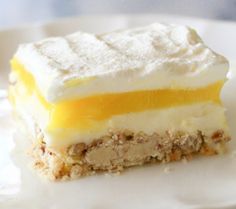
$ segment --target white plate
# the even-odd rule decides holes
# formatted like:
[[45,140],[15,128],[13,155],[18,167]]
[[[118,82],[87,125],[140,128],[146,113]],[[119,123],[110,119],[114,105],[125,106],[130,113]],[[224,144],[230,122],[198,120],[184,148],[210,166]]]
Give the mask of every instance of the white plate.
[[[22,136],[17,136],[16,142],[17,146],[10,155],[10,151],[13,147],[13,131],[9,105],[4,96],[4,92],[0,90],[0,208],[9,209],[17,208],[22,209],[73,209],[77,208],[102,209],[137,209],[146,208],[150,209],[165,208],[197,208],[236,208],[236,157],[234,157],[234,149],[236,149],[236,108],[236,79],[232,68],[230,79],[224,88],[222,96],[227,110],[227,115],[233,138],[229,145],[230,149],[228,154],[222,156],[200,157],[187,163],[179,162],[163,165],[154,165],[130,169],[119,176],[98,175],[68,182],[56,183],[44,181],[27,168],[27,158],[24,152],[24,145],[28,141]],[[195,27],[207,44],[215,50],[229,58],[232,66],[236,63],[236,24],[231,22],[222,22],[210,21],[181,17],[151,15],[121,16],[96,16],[72,18],[39,25],[11,29],[0,32],[0,88],[6,87],[8,68],[8,61],[16,49],[17,45],[22,42],[37,40],[50,35],[61,35],[78,30],[93,32],[103,32],[126,27],[141,25],[157,21],[185,24]]]

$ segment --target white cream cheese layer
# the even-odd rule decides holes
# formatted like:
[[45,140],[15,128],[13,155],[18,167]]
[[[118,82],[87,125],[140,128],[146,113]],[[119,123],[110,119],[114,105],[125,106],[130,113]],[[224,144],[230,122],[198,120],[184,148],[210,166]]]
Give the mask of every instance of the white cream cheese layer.
[[142,90],[170,88],[193,88],[204,87],[217,81],[225,79],[228,68],[228,63],[226,59],[214,52],[205,45],[193,29],[181,26],[155,23],[150,26],[128,30],[113,32],[108,34],[96,35],[80,32],[63,37],[50,38],[38,42],[21,45],[14,57],[34,76],[38,87],[46,100],[53,103],[62,100],[83,97],[97,94],[123,92]]

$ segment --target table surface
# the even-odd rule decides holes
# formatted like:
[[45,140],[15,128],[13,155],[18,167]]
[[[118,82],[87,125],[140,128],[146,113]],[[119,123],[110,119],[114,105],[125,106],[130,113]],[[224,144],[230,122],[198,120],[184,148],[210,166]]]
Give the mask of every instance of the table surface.
[[134,14],[141,13],[170,14],[192,16],[197,17],[214,19],[229,20],[236,21],[236,0],[217,0],[164,0],[89,0],[42,0],[38,1],[32,0],[0,0],[0,29],[8,27],[12,27],[28,23],[47,21],[52,20],[58,17],[63,17],[79,15],[100,14],[111,13],[109,14],[126,13]]

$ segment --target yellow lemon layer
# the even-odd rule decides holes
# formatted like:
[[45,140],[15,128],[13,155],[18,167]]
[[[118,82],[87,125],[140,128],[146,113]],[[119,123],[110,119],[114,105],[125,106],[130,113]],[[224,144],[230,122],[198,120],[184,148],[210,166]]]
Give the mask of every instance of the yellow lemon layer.
[[93,122],[106,120],[115,115],[124,114],[162,108],[192,104],[200,102],[211,101],[215,103],[220,103],[219,95],[224,81],[220,81],[203,88],[193,89],[166,89],[150,90],[120,93],[96,95],[88,97],[70,100],[62,101],[55,103],[49,103],[41,94],[32,74],[28,72],[20,62],[14,59],[11,62],[13,71],[17,74],[19,83],[20,81],[25,89],[26,97],[31,97],[34,93],[40,102],[49,113],[50,115],[48,126],[50,130],[61,128],[75,128],[79,130],[88,130],[93,127]]

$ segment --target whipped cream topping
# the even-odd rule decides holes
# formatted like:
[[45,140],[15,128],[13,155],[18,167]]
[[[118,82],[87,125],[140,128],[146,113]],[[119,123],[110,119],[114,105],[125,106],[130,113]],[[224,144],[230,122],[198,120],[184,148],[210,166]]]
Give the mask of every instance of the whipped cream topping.
[[203,87],[219,80],[225,79],[228,69],[228,61],[222,56],[214,52],[206,46],[194,30],[189,27],[156,23],[148,26],[105,34],[99,35],[95,35],[82,32],[78,32],[64,37],[49,38],[38,42],[21,45],[15,55],[16,59],[25,66],[28,71],[32,73],[43,96],[50,102],[56,102],[61,100],[87,96],[98,94],[168,88],[196,88]]

